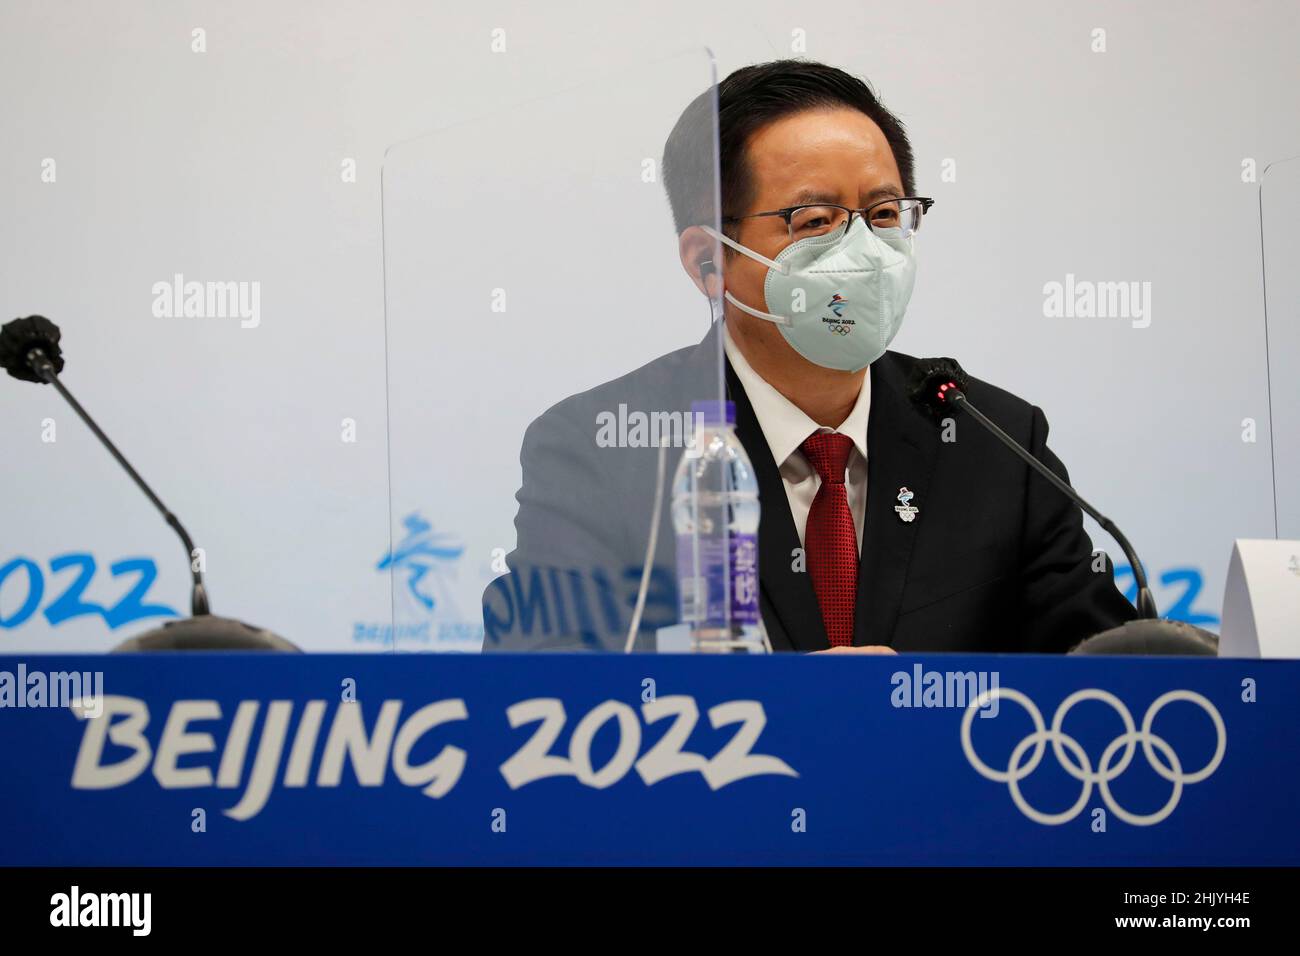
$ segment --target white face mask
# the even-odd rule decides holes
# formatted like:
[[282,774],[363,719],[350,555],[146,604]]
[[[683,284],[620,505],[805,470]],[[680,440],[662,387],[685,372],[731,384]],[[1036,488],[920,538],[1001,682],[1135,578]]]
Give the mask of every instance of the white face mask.
[[877,234],[855,215],[847,231],[800,239],[783,249],[773,261],[706,227],[710,236],[769,268],[764,285],[765,304],[775,312],[760,311],[739,301],[727,290],[726,300],[748,314],[778,324],[787,343],[808,360],[823,367],[848,371],[862,370],[883,355],[899,330],[912,291],[916,272],[912,238],[896,227]]

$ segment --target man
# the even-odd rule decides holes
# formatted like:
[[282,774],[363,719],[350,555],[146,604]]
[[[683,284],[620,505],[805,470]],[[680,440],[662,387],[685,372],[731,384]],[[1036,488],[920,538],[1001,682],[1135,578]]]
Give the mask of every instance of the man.
[[[861,81],[837,69],[811,62],[779,61],[737,70],[717,87],[722,232],[713,231],[698,173],[700,131],[709,121],[706,96],[689,106],[665,146],[664,175],[678,232],[681,263],[698,289],[721,307],[726,392],[735,407],[737,433],[754,466],[762,508],[759,536],[760,610],[774,650],[857,652],[922,651],[1066,651],[1085,638],[1136,616],[1114,585],[1109,561],[1093,555],[1079,509],[971,421],[942,428],[909,398],[909,381],[918,360],[886,349],[904,316],[916,271],[911,242],[932,201],[916,196],[912,153],[904,128]],[[533,423],[523,441],[516,550],[507,558],[510,571],[484,593],[485,649],[620,649],[647,544],[656,470],[654,449],[601,449],[593,433],[601,409],[681,409],[708,392],[719,336],[710,334],[701,345],[667,355],[624,377],[560,403]],[[971,379],[967,396],[1063,478],[1065,468],[1046,446],[1047,424],[1041,410],[993,386]],[[660,612],[674,607],[672,530],[666,513],[658,524],[650,602]],[[644,631],[674,615],[643,619],[637,647],[652,647]]]

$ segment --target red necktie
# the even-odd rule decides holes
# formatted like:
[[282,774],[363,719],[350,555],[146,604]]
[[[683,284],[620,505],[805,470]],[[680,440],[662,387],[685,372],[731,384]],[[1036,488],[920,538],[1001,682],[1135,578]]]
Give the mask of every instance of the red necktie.
[[851,438],[843,434],[822,432],[811,435],[800,445],[804,456],[820,476],[821,484],[812,503],[805,532],[805,549],[807,564],[831,646],[851,646],[853,639],[859,557],[854,518],[848,503],[845,476],[849,456],[854,446]]

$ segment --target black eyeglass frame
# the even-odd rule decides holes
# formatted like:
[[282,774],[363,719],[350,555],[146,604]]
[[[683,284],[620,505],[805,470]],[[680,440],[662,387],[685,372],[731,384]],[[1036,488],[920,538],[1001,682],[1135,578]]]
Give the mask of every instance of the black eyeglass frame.
[[792,217],[798,211],[810,208],[837,208],[847,212],[846,227],[851,224],[853,215],[859,215],[870,229],[870,221],[867,215],[873,209],[893,203],[909,201],[920,203],[922,220],[936,201],[931,197],[905,196],[880,200],[869,206],[855,209],[838,204],[826,202],[801,204],[780,209],[739,216],[722,217],[720,222],[724,224],[735,224],[747,219],[764,217],[781,216],[787,225],[787,230],[792,230]]

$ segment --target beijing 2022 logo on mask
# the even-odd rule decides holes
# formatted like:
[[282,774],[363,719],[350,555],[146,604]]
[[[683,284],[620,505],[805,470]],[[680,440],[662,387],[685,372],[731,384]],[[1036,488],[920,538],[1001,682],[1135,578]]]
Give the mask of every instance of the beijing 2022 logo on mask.
[[855,323],[852,319],[844,319],[844,312],[849,303],[847,298],[839,292],[835,292],[827,304],[827,308],[833,313],[834,317],[823,317],[823,322],[827,324],[829,331],[839,335],[847,335]]
[[[961,744],[973,768],[987,779],[1007,784],[1014,804],[1030,819],[1045,825],[1060,825],[1075,819],[1087,804],[1095,784],[1107,808],[1118,818],[1134,826],[1150,826],[1165,820],[1179,804],[1184,786],[1205,781],[1219,766],[1226,750],[1226,729],[1220,713],[1206,697],[1189,690],[1171,690],[1150,703],[1138,730],[1129,709],[1113,694],[1096,688],[1076,691],[1061,702],[1048,729],[1039,708],[1024,693],[1005,687],[989,688],[968,705],[961,724]],[[1156,717],[1166,704],[1184,700],[1198,705],[1210,717],[1216,737],[1214,754],[1203,767],[1190,772],[1184,768],[1175,748],[1151,730]],[[976,753],[971,737],[974,714],[998,697],[1017,702],[1030,716],[1034,729],[1013,747],[1004,771],[991,767]],[[1049,741],[1055,758],[1067,773],[1082,784],[1077,801],[1065,811],[1056,814],[1042,812],[1031,805],[1021,791],[1020,782],[1033,773],[1043,759]],[[1112,706],[1123,722],[1124,732],[1109,742],[1102,751],[1096,769],[1080,742],[1061,730],[1067,714],[1079,701],[1097,700]],[[1146,762],[1162,778],[1173,786],[1166,804],[1151,814],[1136,814],[1121,806],[1112,793],[1109,785],[1129,768],[1139,743]]]

